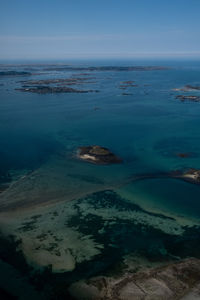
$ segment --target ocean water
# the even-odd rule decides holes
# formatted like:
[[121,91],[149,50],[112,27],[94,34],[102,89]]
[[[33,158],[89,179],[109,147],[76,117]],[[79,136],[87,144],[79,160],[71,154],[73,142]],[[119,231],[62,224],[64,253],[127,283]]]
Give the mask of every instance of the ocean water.
[[[152,261],[168,261],[174,257],[198,256],[200,245],[199,235],[200,207],[200,187],[177,179],[161,178],[159,174],[190,168],[200,168],[200,141],[199,137],[200,117],[200,102],[182,102],[175,97],[180,94],[200,95],[200,91],[185,92],[172,90],[187,85],[200,85],[200,61],[110,61],[81,61],[65,62],[71,66],[132,66],[136,65],[149,66],[155,65],[166,66],[167,70],[139,71],[70,71],[61,69],[63,65],[31,64],[0,65],[0,70],[32,71],[32,76],[0,76],[0,186],[9,186],[0,196],[0,222],[3,242],[1,248],[2,270],[9,275],[12,267],[13,280],[5,288],[5,282],[0,282],[0,287],[8,290],[15,285],[16,271],[27,276],[27,282],[22,282],[28,296],[39,285],[39,295],[43,297],[50,292],[49,282],[56,284],[65,282],[66,286],[75,280],[105,273],[113,265],[123,260],[124,256],[134,253]],[[72,77],[88,78],[87,82],[72,87],[83,89],[99,90],[98,93],[80,93],[48,94],[42,95],[14,90],[24,85],[19,81],[68,78]],[[81,161],[76,158],[76,150],[80,146],[97,144],[106,147],[123,159],[123,163],[118,165],[96,165]],[[122,82],[132,80],[136,86],[119,89]],[[144,180],[134,180],[145,173],[157,177]],[[187,158],[178,157],[179,153],[190,153]],[[15,256],[15,260],[11,259],[15,248],[19,250]],[[19,295],[22,291],[13,289],[15,295]],[[4,240],[11,235],[12,239],[8,242]],[[188,247],[184,250],[184,243],[188,243]],[[193,239],[187,238],[192,233]],[[13,246],[9,252],[10,242]],[[43,283],[37,284],[43,278]]]

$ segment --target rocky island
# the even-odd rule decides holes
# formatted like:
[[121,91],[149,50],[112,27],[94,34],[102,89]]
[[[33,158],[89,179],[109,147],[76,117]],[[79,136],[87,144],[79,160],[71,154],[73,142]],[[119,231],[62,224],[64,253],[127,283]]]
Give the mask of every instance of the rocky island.
[[101,164],[106,164],[121,163],[122,161],[121,159],[114,154],[108,149],[107,148],[96,145],[92,145],[94,146],[85,146],[79,147],[77,155],[81,160],[87,161],[92,163]]

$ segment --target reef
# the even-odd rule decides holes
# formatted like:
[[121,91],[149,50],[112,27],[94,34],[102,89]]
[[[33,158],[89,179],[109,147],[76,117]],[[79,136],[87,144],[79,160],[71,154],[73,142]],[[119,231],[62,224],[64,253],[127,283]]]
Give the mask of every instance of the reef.
[[178,95],[177,94],[176,99],[178,99],[183,102],[186,101],[200,102],[200,96],[188,95]]
[[42,86],[37,86],[35,87],[25,87],[14,89],[16,90],[24,92],[28,92],[40,94],[45,94],[62,93],[85,93],[94,92],[98,92],[98,90],[82,90],[66,87],[60,86],[62,87],[58,87]]
[[82,160],[98,164],[106,164],[121,163],[122,161],[121,159],[114,154],[108,149],[107,148],[96,145],[92,145],[94,146],[85,146],[79,147],[78,152],[78,158],[80,158]]
[[141,271],[134,273],[124,271],[122,275],[118,277],[114,276],[100,276],[91,278],[87,280],[78,281],[70,286],[69,290],[72,296],[76,299],[108,299],[125,300],[136,299],[141,300],[146,299],[150,300],[161,299],[199,299],[200,295],[200,259],[190,258],[189,259],[183,260],[176,263],[172,263],[166,266],[158,267]]

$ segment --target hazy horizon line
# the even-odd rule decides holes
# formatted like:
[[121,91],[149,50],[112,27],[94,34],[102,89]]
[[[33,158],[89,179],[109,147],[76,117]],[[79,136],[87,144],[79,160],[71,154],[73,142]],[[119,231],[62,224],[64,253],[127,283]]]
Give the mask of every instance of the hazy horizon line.
[[171,52],[173,53],[168,52],[164,53],[160,52],[142,53],[143,52],[137,53],[84,53],[79,53],[75,54],[70,53],[65,55],[61,57],[57,56],[53,57],[53,56],[46,57],[40,56],[29,56],[23,55],[23,57],[0,57],[0,61],[13,61],[13,60],[17,61],[22,60],[20,61],[39,60],[55,60],[60,61],[58,60],[77,59],[113,59],[146,59],[144,58],[151,59],[184,59],[200,59],[200,52],[196,51],[194,52]]

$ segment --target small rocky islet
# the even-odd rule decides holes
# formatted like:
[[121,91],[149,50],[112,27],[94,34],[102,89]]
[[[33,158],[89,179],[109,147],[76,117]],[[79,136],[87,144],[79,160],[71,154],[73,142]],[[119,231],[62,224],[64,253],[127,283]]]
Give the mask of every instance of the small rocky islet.
[[107,148],[96,145],[91,145],[93,146],[83,146],[78,148],[77,155],[79,159],[92,163],[99,164],[112,164],[121,163],[122,161],[122,159],[117,156],[113,153]]

